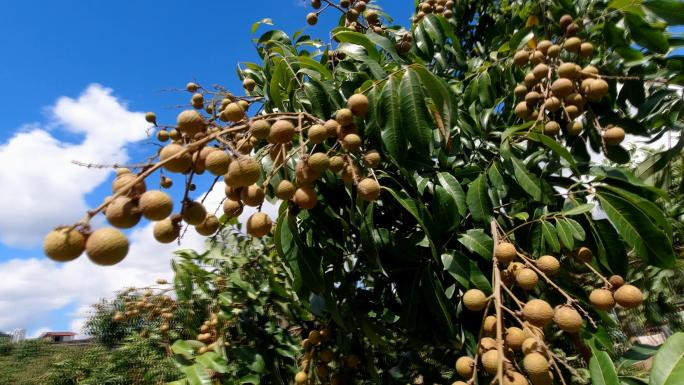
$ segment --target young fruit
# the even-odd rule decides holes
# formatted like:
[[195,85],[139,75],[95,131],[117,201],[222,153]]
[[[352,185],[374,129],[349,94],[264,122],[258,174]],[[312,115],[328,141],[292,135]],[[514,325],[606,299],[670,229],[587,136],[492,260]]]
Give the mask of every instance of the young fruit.
[[129,248],[129,244],[125,235],[118,230],[113,228],[101,228],[93,232],[88,238],[85,245],[85,251],[90,260],[99,265],[110,266],[118,263],[124,259],[128,252]]
[[318,16],[317,14],[312,12],[306,15],[306,20],[309,25],[316,25],[318,21]]
[[272,224],[272,220],[267,214],[260,212],[256,212],[250,216],[246,224],[246,230],[249,235],[259,238],[263,237],[271,231]]
[[200,114],[195,110],[183,110],[177,117],[177,122],[176,122],[178,131],[192,138],[196,133],[202,132],[206,130],[206,123]]
[[518,351],[521,350],[522,345],[526,337],[526,336],[522,329],[515,327],[510,327],[506,329],[505,340],[506,345],[511,349]]
[[577,333],[581,329],[582,325],[582,318],[578,312],[574,308],[570,306],[560,306],[556,308],[553,319],[560,329],[566,332],[571,333]]
[[479,311],[483,310],[487,303],[487,298],[485,294],[481,290],[477,289],[470,289],[464,293],[462,298],[463,304],[468,310],[473,311]]
[[317,172],[321,173],[325,171],[329,168],[330,163],[330,159],[324,152],[318,152],[313,154],[308,158],[307,163],[310,168]]
[[335,119],[340,126],[347,126],[352,124],[353,122],[353,113],[350,109],[346,108],[339,109],[336,113]]
[[486,372],[492,375],[496,374],[498,369],[499,353],[497,349],[493,349],[486,352],[482,355],[481,361],[484,368]]
[[157,139],[161,142],[165,142],[169,140],[170,137],[168,131],[164,130],[159,130],[156,135]]
[[472,357],[466,356],[462,356],[457,359],[455,365],[456,372],[463,378],[471,378],[473,374],[475,362]]
[[535,326],[540,327],[544,327],[550,323],[554,316],[554,312],[550,305],[546,301],[538,299],[533,299],[528,301],[523,308],[523,314],[526,320]]
[[301,186],[296,190],[292,199],[296,205],[302,209],[308,210],[312,209],[316,206],[317,202],[317,195],[315,191],[311,187],[305,186]]
[[622,276],[618,275],[612,275],[609,279],[609,283],[610,283],[613,289],[617,289],[625,284],[624,278]]
[[145,115],[145,120],[149,123],[156,125],[156,120],[157,122],[156,115],[154,112],[147,112]]
[[260,164],[250,157],[248,156],[242,156],[237,159],[230,162],[227,173],[224,177],[228,185],[235,188],[240,187],[245,187],[253,184],[257,182],[260,176],[261,172]]
[[369,100],[365,95],[361,94],[354,94],[348,99],[347,103],[348,107],[356,117],[363,117],[367,114],[369,107]]
[[593,307],[599,310],[606,311],[612,309],[615,305],[615,300],[611,291],[606,289],[593,289],[589,296],[589,300]]
[[627,309],[635,308],[640,305],[643,301],[643,294],[640,289],[632,285],[626,284],[616,290],[613,295],[616,302],[621,306]]
[[195,230],[201,235],[205,236],[209,236],[213,235],[217,231],[220,226],[220,222],[216,216],[212,214],[207,214],[207,215],[204,221],[198,225],[195,226]]
[[230,199],[226,199],[223,204],[223,210],[227,217],[229,218],[233,218],[238,216],[242,213],[243,209],[243,208],[242,204],[238,201]]
[[186,203],[182,211],[183,220],[187,223],[191,225],[198,225],[202,223],[206,217],[207,213],[205,207],[199,202],[195,201],[191,201]]
[[545,255],[536,260],[536,267],[549,277],[552,277],[556,275],[560,269],[560,265],[559,261],[554,257],[549,255]]
[[207,155],[204,163],[206,170],[207,170],[214,175],[218,176],[226,174],[231,161],[231,157],[227,153],[223,151],[213,151]]
[[166,162],[163,167],[169,171],[178,173],[183,172],[190,168],[192,164],[192,156],[188,152],[182,153],[185,149],[183,146],[172,142],[161,149],[159,156],[161,162]]
[[373,201],[377,199],[380,194],[380,186],[378,182],[373,178],[365,178],[358,183],[357,190],[359,198],[365,201]]
[[287,143],[291,142],[295,134],[295,128],[294,124],[290,121],[285,119],[280,119],[273,123],[270,129],[268,140],[271,143]]
[[180,226],[176,223],[175,223],[169,218],[167,218],[155,223],[153,227],[153,235],[156,240],[161,243],[170,243],[177,239],[180,235]]
[[533,270],[528,268],[523,268],[518,271],[516,275],[516,282],[518,286],[525,290],[533,290],[536,286],[538,282],[538,277],[537,273]]
[[526,372],[531,376],[540,375],[549,372],[549,363],[547,359],[543,355],[539,353],[533,352],[525,356],[523,360],[523,366]]
[[105,211],[105,215],[109,223],[113,226],[118,228],[127,229],[136,225],[141,220],[141,213],[135,203],[131,198],[124,196],[120,196],[110,202]]
[[325,126],[319,124],[315,124],[308,128],[308,139],[311,143],[316,144],[320,144],[324,142],[328,135]]
[[48,233],[43,240],[43,248],[45,255],[54,260],[60,262],[65,262],[73,260],[79,257],[85,249],[86,239],[80,232],[74,229],[69,231],[69,228],[59,228]]
[[602,138],[604,143],[609,146],[614,146],[618,145],[624,141],[625,137],[625,130],[620,127],[611,127],[604,131]]
[[511,243],[507,242],[503,242],[497,245],[496,244],[494,255],[498,262],[506,264],[512,261],[516,258],[517,254],[517,250],[515,246]]

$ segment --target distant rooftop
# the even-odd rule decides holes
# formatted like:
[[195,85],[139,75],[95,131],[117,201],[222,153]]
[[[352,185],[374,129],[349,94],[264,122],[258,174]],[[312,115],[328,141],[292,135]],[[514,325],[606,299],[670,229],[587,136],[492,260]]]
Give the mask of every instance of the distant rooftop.
[[39,338],[49,337],[58,336],[76,336],[76,333],[72,332],[46,332],[42,334],[41,334]]

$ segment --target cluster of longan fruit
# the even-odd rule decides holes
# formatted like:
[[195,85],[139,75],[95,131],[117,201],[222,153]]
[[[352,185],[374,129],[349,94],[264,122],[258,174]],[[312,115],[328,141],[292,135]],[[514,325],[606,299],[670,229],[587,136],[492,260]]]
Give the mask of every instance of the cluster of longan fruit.
[[[576,136],[583,131],[584,125],[581,119],[587,103],[598,101],[609,93],[609,85],[600,74],[598,69],[590,64],[582,66],[578,63],[590,63],[595,47],[589,42],[583,41],[575,35],[579,27],[572,21],[572,16],[564,15],[560,20],[560,26],[565,32],[565,37],[558,37],[553,40],[540,40],[534,49],[524,49],[516,52],[513,57],[513,61],[518,67],[529,68],[522,83],[517,85],[514,92],[516,97],[522,100],[516,104],[514,111],[520,119],[542,122],[544,135],[557,136],[563,126],[567,135]],[[609,146],[619,145],[624,139],[625,133],[621,127],[607,126],[602,133],[603,142]]]
[[327,328],[320,328],[309,332],[308,337],[302,340],[301,345],[304,352],[298,363],[300,371],[296,373],[294,380],[297,385],[325,384],[338,385],[348,383],[347,379],[351,373],[359,366],[360,362],[359,358],[353,354],[347,355],[343,355],[337,351],[332,339],[332,332]]
[[215,349],[216,345],[219,335],[218,327],[219,321],[217,314],[211,313],[209,319],[204,321],[200,327],[197,336],[197,340],[206,344],[198,349],[198,353],[202,354]]
[[417,11],[413,19],[415,23],[419,22],[421,20],[428,14],[434,13],[435,14],[440,15],[446,18],[450,18],[453,17],[454,0],[421,0],[417,7]]
[[[367,8],[369,1],[363,0],[340,0],[338,4],[339,8],[345,13],[345,26],[356,31],[360,31],[365,27],[358,21],[361,16],[366,20],[368,28],[379,34],[384,32],[381,22],[379,13],[375,10]],[[308,25],[313,25],[317,24],[319,16],[322,10],[307,14],[306,18]],[[315,9],[320,9],[322,5],[321,0],[311,0],[311,6]]]
[[[465,379],[472,378],[478,362],[488,375],[497,375],[499,359],[503,360],[503,383],[521,385],[528,384],[528,378],[534,385],[551,384],[554,376],[550,370],[553,358],[547,354],[547,347],[544,341],[544,328],[553,323],[563,332],[574,334],[580,332],[583,325],[583,317],[575,307],[577,300],[572,300],[554,307],[544,300],[536,298],[530,299],[523,303],[516,298],[512,298],[519,309],[512,314],[488,315],[484,318],[476,358],[467,356],[461,357],[456,361],[456,372]],[[560,271],[561,263],[555,256],[546,255],[534,260],[521,255],[513,243],[501,242],[495,247],[494,256],[501,274],[501,284],[507,287],[518,287],[529,295],[536,288],[541,274],[547,282]],[[641,304],[644,298],[639,289],[631,285],[626,285],[620,276],[612,276],[606,284],[609,288],[595,289],[589,296],[590,303],[598,310],[609,310],[617,303],[626,308],[632,308]],[[469,289],[462,297],[463,306],[474,313],[485,310],[493,299],[478,289]],[[503,357],[499,357],[496,337],[497,323],[509,321],[513,315],[517,326],[501,325],[502,332]],[[579,263],[589,263],[592,258],[592,251],[586,247],[581,247],[572,253],[572,257]],[[462,385],[463,381],[456,381],[453,385]]]
[[[111,319],[115,322],[124,322],[139,318],[147,319],[146,326],[151,326],[151,321],[156,320],[156,326],[159,333],[163,335],[167,334],[171,328],[171,324],[175,316],[174,313],[177,308],[177,303],[172,297],[159,293],[155,295],[152,289],[145,289],[142,294],[133,290],[128,291],[127,296],[124,300],[122,311],[116,311]],[[145,329],[140,332],[141,336],[145,337],[149,336],[149,330]]]

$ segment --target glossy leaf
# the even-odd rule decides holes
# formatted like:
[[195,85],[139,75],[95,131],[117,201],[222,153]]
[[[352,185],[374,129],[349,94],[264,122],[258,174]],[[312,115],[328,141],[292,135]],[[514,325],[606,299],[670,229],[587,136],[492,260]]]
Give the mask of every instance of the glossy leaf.
[[684,383],[684,333],[678,332],[668,338],[655,355],[649,381],[649,385],[676,385]]
[[482,174],[469,184],[466,199],[471,214],[474,220],[478,222],[487,224],[493,210],[492,203],[488,195],[488,189],[487,180],[485,174]]

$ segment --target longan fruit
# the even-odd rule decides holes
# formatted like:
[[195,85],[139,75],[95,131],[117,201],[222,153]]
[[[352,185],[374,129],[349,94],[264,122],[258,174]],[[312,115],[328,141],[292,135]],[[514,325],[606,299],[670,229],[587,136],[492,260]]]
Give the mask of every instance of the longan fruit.
[[294,124],[289,120],[284,119],[280,119],[272,124],[268,138],[269,143],[278,143],[282,144],[286,143],[291,142],[296,132]]
[[353,115],[359,117],[363,117],[367,114],[369,107],[369,100],[365,95],[361,94],[354,94],[349,98],[347,102],[348,108],[352,111]]
[[482,355],[481,360],[483,366],[485,370],[488,374],[492,375],[496,374],[498,369],[499,353],[497,349],[493,349],[486,352]]
[[510,262],[514,260],[517,256],[517,251],[516,247],[511,243],[507,242],[503,242],[496,245],[494,252],[494,257],[501,263],[505,264]]
[[642,293],[640,289],[634,286],[629,284],[624,284],[613,293],[614,300],[621,306],[627,309],[634,308],[638,306],[642,303],[644,298]]
[[551,89],[555,97],[563,98],[573,92],[574,87],[572,81],[568,79],[564,78],[560,78],[556,80],[551,84]]
[[95,231],[88,236],[85,246],[85,251],[90,260],[99,265],[110,266],[121,262],[127,254],[129,249],[129,244],[125,235],[119,230],[112,228],[102,228]]
[[496,332],[497,318],[496,316],[490,315],[486,317],[483,323],[483,331],[488,335],[492,335]]
[[353,113],[350,109],[346,108],[339,109],[336,113],[335,119],[340,126],[347,126],[352,124],[353,122]]
[[295,186],[288,180],[282,180],[276,188],[275,194],[277,198],[283,200],[287,200],[291,199],[294,195],[296,190]]
[[155,223],[153,227],[153,235],[156,240],[161,243],[170,243],[177,239],[180,235],[180,226],[169,218],[167,218]]
[[473,374],[475,362],[472,357],[466,356],[462,356],[457,359],[455,365],[456,372],[463,378],[471,378]]
[[321,173],[327,170],[330,164],[330,160],[326,153],[321,152],[317,152],[308,157],[307,163],[310,168],[317,172]]
[[182,211],[182,217],[185,222],[191,225],[198,225],[202,223],[206,217],[207,213],[205,207],[200,202],[194,201],[186,202],[185,206]]
[[523,343],[526,338],[526,336],[522,329],[515,327],[510,327],[506,329],[505,342],[508,347],[514,350],[519,351],[521,348]]
[[141,195],[138,203],[138,207],[145,218],[149,220],[158,221],[163,219],[169,216],[173,209],[173,201],[169,195],[159,190],[150,190]]
[[593,307],[599,310],[606,311],[612,309],[615,305],[615,300],[611,291],[606,289],[595,289],[591,291],[589,296],[589,300]]
[[544,327],[550,323],[554,316],[554,312],[550,305],[546,301],[538,299],[533,299],[528,301],[523,308],[523,314],[526,320],[535,326],[540,327]]
[[228,218],[233,218],[238,216],[242,213],[243,209],[243,208],[242,204],[238,201],[230,199],[226,199],[223,203],[223,210],[224,212]]
[[70,230],[67,226],[62,228],[59,228],[48,233],[43,240],[43,249],[46,256],[53,260],[60,262],[65,262],[74,260],[80,256],[85,249],[86,244],[86,240],[82,233],[74,229]]
[[212,174],[218,176],[226,174],[229,166],[231,162],[231,158],[226,152],[222,151],[213,151],[207,155],[204,164],[205,168]]
[[311,143],[316,144],[320,144],[324,142],[328,135],[327,130],[325,126],[319,124],[315,124],[308,128],[308,139]]
[[555,310],[553,319],[560,329],[566,332],[571,333],[576,333],[581,329],[582,325],[582,318],[578,312],[573,307],[569,306],[558,306]]
[[593,257],[593,252],[588,248],[583,246],[579,248],[579,249],[575,251],[574,256],[576,260],[582,263],[587,263],[591,261]]
[[220,225],[219,219],[215,215],[211,214],[207,214],[207,215],[204,221],[198,225],[195,226],[195,230],[201,235],[206,236],[210,236],[216,233]]
[[357,191],[358,195],[362,200],[370,202],[375,200],[379,197],[380,193],[380,186],[378,182],[373,178],[364,178],[358,183],[357,187]]
[[468,310],[473,311],[480,311],[484,309],[487,303],[487,296],[481,290],[477,289],[470,289],[464,293],[462,298],[463,304]]
[[618,126],[609,128],[603,132],[602,138],[604,143],[609,146],[615,146],[620,144],[624,141],[625,137],[625,130]]
[[560,269],[560,265],[559,261],[554,257],[549,255],[545,255],[540,257],[540,258],[536,260],[536,265],[538,269],[548,276],[552,277],[556,275]]
[[549,121],[544,125],[543,132],[544,134],[548,136],[555,136],[559,134],[560,132],[560,124],[555,121]]
[[255,184],[242,188],[241,193],[241,199],[244,204],[248,206],[257,207],[263,203],[265,197],[265,193],[263,189],[259,186]]
[[381,157],[378,151],[374,150],[370,150],[363,155],[363,160],[365,165],[372,169],[374,169],[378,167],[381,161]]
[[260,238],[268,234],[271,230],[273,224],[271,218],[266,214],[262,212],[256,212],[250,216],[246,224],[246,230],[248,234],[255,237]]
[[105,215],[109,223],[113,226],[118,228],[127,229],[132,227],[139,223],[142,215],[134,201],[130,198],[125,196],[120,196],[111,201],[105,210]]
[[225,180],[228,185],[232,187],[245,187],[257,182],[261,173],[261,168],[260,164],[249,156],[242,156],[230,162],[227,173],[225,176]]
[[518,66],[524,66],[528,64],[530,58],[530,54],[524,50],[520,50],[515,53],[513,59],[514,63]]
[[231,122],[238,122],[244,119],[245,115],[245,111],[240,104],[235,102],[231,102],[223,109],[219,115],[219,117],[222,121]]
[[317,195],[314,189],[310,187],[306,186],[301,186],[296,190],[292,199],[295,204],[302,209],[308,210],[312,209],[316,206],[317,202]]
[[195,134],[202,132],[206,130],[206,123],[200,114],[195,110],[185,110],[180,112],[177,118],[176,122],[178,131],[182,132],[189,137],[194,137]]
[[538,282],[538,277],[537,273],[533,270],[528,268],[523,268],[518,271],[516,275],[516,282],[518,286],[525,290],[533,290],[536,286]]
[[170,143],[162,148],[159,154],[160,162],[166,162],[163,167],[169,171],[179,173],[188,170],[192,164],[192,156],[188,152],[182,153],[185,149],[183,146],[175,143]]
[[547,359],[540,353],[533,352],[526,355],[523,360],[523,366],[526,372],[531,376],[544,374],[549,372],[549,363]]

